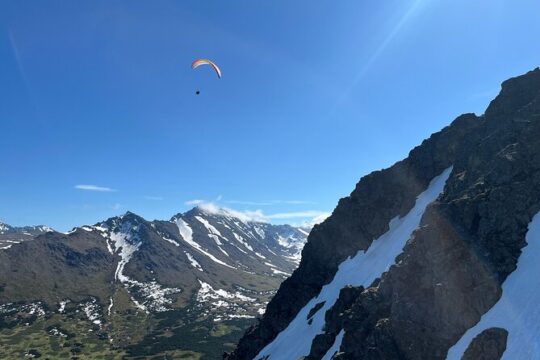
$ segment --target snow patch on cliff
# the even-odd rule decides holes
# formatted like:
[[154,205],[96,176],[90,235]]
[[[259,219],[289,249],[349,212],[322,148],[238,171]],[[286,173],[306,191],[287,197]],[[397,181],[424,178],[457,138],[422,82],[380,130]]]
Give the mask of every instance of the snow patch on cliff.
[[448,351],[447,360],[459,360],[473,339],[483,331],[492,327],[505,328],[508,332],[507,344],[502,359],[540,359],[540,325],[540,307],[540,277],[536,275],[540,273],[540,263],[538,259],[540,252],[540,213],[537,213],[529,225],[526,237],[527,245],[519,258],[516,270],[510,274],[502,286],[503,293],[499,300],[481,319],[474,327],[470,328],[454,346]]
[[[401,253],[403,248],[415,229],[417,229],[427,206],[436,199],[443,190],[452,169],[452,166],[433,179],[426,190],[418,196],[414,206],[404,218],[396,217],[390,221],[389,230],[377,239],[375,239],[366,251],[360,251],[353,257],[342,262],[333,280],[322,288],[320,293],[304,306],[297,315],[281,333],[254,358],[275,360],[296,359],[309,354],[312,342],[316,335],[323,333],[326,311],[332,307],[338,298],[340,290],[347,285],[368,287],[375,279],[380,277],[395,262],[395,258]],[[310,323],[307,319],[307,315],[314,306],[322,301],[325,305],[312,316]]]

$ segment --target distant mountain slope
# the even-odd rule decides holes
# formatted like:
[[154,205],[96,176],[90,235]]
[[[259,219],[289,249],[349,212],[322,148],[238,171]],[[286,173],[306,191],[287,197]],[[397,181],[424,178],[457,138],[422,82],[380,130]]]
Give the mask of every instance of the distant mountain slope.
[[0,250],[9,248],[13,245],[24,241],[31,240],[37,236],[43,234],[47,232],[53,232],[54,230],[46,226],[42,225],[34,226],[14,227],[4,223],[0,222]]
[[[266,304],[279,285],[297,266],[306,236],[305,230],[288,226],[244,221],[223,210],[218,213],[195,208],[168,221],[148,221],[130,212],[94,225],[76,228],[66,234],[45,232],[33,241],[24,242],[0,251],[0,326],[16,326],[32,315],[42,313],[44,319],[53,314],[70,324],[66,317],[80,316],[95,333],[113,344],[115,349],[136,355],[184,351],[216,356],[226,349],[222,336],[230,343],[245,325],[264,312]],[[168,340],[164,343],[152,341],[157,336],[166,336]],[[130,329],[135,324],[139,324],[138,330]]]
[[[349,197],[340,200],[332,215],[323,223],[315,226],[303,251],[300,266],[282,285],[269,304],[262,320],[248,330],[234,352],[225,356],[227,360],[337,359],[446,359],[501,359],[540,359],[538,342],[540,314],[537,310],[538,288],[534,258],[538,258],[538,231],[540,202],[540,68],[505,82],[499,95],[490,104],[484,115],[465,114],[412,150],[407,158],[386,169],[374,172],[362,178]],[[417,204],[442,174],[447,176],[439,195],[419,210]],[[403,224],[413,217],[419,217],[419,223],[403,232]]]

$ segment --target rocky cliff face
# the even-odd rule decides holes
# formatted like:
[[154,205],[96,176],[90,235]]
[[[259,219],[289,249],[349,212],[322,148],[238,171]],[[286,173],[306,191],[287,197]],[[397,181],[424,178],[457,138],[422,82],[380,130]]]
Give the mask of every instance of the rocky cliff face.
[[[303,251],[300,266],[280,287],[259,323],[248,330],[233,353],[226,355],[226,359],[296,359],[301,356],[311,359],[444,359],[448,351],[501,297],[501,285],[514,270],[523,247],[528,224],[540,209],[540,68],[524,75],[505,81],[499,94],[483,115],[465,114],[412,150],[407,158],[384,170],[375,172],[362,178],[350,196],[340,200],[331,217],[313,229]],[[450,173],[439,196],[422,211],[420,224],[407,238],[398,255],[374,281],[360,286],[343,288],[330,304],[318,304],[347,263],[346,258],[376,252],[374,239],[384,240],[392,234],[395,219],[407,219],[415,208],[418,196],[431,187],[430,182],[450,167]],[[498,359],[506,347],[507,330],[494,328],[477,336],[467,350],[465,358],[477,358],[480,353],[487,359]],[[294,334],[293,327],[301,327],[308,338],[308,349],[286,357],[288,344],[280,334]],[[315,319],[319,316],[323,325],[319,329]]]

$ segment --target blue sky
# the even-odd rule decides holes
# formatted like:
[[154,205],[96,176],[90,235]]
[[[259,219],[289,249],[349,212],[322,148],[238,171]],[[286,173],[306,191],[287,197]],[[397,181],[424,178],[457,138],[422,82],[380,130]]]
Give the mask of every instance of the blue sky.
[[[276,223],[301,223],[333,209],[339,198],[348,195],[362,175],[388,166],[407,155],[408,151],[463,112],[482,113],[503,80],[540,66],[540,21],[540,3],[536,0],[466,0],[236,1],[32,1],[2,0],[0,4],[0,220],[15,225],[44,223],[61,230],[103,219],[130,210],[150,219],[165,219],[192,206],[195,199],[256,214]],[[218,80],[208,67],[191,70],[190,63],[196,57],[212,58],[223,70],[223,78]]]

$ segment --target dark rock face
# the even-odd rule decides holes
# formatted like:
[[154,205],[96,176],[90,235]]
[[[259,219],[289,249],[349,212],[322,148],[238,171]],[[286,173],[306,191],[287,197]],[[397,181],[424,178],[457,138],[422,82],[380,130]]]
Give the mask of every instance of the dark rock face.
[[[399,359],[399,351],[391,335],[392,330],[388,318],[390,314],[390,304],[376,288],[369,288],[362,292],[353,304],[348,308],[342,327],[345,331],[345,335],[343,339],[342,346],[352,348],[352,351],[346,352],[340,355],[342,359],[370,358],[368,359],[391,358]],[[354,346],[358,343],[365,344],[365,346],[361,347]]]
[[342,289],[341,289],[339,298],[335,305],[325,313],[325,319],[328,326],[325,334],[320,334],[314,339],[311,351],[309,355],[306,359],[310,360],[313,359],[318,359],[325,355],[325,354],[334,342],[336,337],[342,328],[344,319],[347,315],[346,311],[351,307],[354,302],[363,291],[364,287],[356,287],[348,286]]
[[307,319],[310,320],[313,316],[315,314],[324,306],[325,302],[324,301],[315,305],[310,311],[307,316]]
[[[260,323],[248,330],[235,351],[226,359],[252,359],[283,330],[309,300],[318,294],[322,286],[330,282],[343,259],[369,247],[372,240],[387,231],[389,220],[398,215],[403,215],[411,209],[418,194],[426,188],[430,180],[451,165],[453,170],[442,195],[426,210],[419,228],[414,233],[395,263],[377,282],[367,289],[359,289],[353,301],[345,301],[349,307],[335,312],[341,316],[326,316],[325,333],[314,340],[309,359],[319,359],[331,345],[337,333],[343,328],[345,332],[338,359],[444,359],[448,350],[500,297],[502,283],[515,268],[523,247],[528,224],[540,207],[540,78],[540,68],[523,75],[504,82],[500,94],[490,105],[483,117],[472,114],[462,115],[440,132],[433,135],[412,151],[406,159],[389,168],[363,177],[349,197],[340,200],[331,217],[314,228],[303,251],[300,267],[281,286]],[[343,303],[341,296],[335,306]]]
[[462,360],[500,360],[506,348],[508,333],[505,329],[497,328],[491,328],[485,330],[473,339],[471,343],[463,355]]

